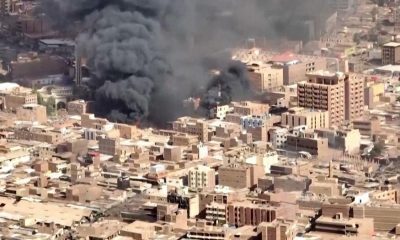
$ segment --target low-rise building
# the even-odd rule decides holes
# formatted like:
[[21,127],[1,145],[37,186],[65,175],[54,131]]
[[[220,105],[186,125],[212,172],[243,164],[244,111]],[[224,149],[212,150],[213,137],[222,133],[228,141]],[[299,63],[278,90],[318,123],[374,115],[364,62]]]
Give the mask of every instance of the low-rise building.
[[21,106],[16,109],[16,113],[18,120],[26,121],[37,122],[42,124],[47,122],[47,112],[46,107],[36,104],[26,104]]
[[296,205],[286,204],[280,204],[275,206],[264,204],[257,204],[246,201],[241,202],[235,202],[228,204],[227,209],[227,223],[238,226],[251,225],[256,226],[263,222],[271,222],[278,218],[283,218],[294,219],[297,207]]
[[282,126],[287,126],[291,128],[298,126],[307,126],[308,129],[325,128],[329,128],[329,113],[328,111],[308,109],[298,107],[289,109],[289,111],[282,114]]
[[263,166],[256,165],[236,164],[233,164],[220,167],[218,171],[218,175],[219,185],[221,185],[239,189],[244,188],[250,188],[256,185],[258,181],[258,178],[262,177],[265,174]]
[[286,147],[288,149],[292,151],[303,151],[307,152],[312,155],[318,156],[318,158],[324,158],[324,157],[329,155],[329,152],[328,139],[324,138],[319,138],[316,133],[312,132],[313,133],[307,133],[301,134],[298,136],[292,134],[287,136]]

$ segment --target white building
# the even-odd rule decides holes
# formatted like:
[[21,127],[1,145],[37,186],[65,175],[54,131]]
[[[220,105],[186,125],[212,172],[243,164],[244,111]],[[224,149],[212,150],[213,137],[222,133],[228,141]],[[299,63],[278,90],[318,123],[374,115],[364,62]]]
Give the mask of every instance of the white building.
[[284,128],[279,128],[271,131],[271,142],[273,147],[278,149],[283,148],[285,147],[287,136],[289,133],[288,129]]
[[226,115],[234,109],[228,105],[219,105],[212,109],[211,108],[210,117],[212,118],[216,118],[221,120],[225,119]]

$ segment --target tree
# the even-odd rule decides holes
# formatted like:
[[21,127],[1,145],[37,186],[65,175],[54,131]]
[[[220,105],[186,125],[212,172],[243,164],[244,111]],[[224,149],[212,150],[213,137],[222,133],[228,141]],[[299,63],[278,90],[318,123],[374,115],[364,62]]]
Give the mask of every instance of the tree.
[[46,106],[46,102],[44,101],[43,96],[39,93],[37,91],[37,103],[40,105]]
[[370,14],[373,16],[371,17],[375,17],[379,12],[378,7],[374,7],[371,11]]
[[49,115],[53,115],[55,113],[56,109],[56,102],[54,97],[49,97],[46,102],[46,107],[48,116]]
[[362,38],[361,33],[355,33],[353,36],[353,40],[357,45],[360,44]]
[[371,157],[377,157],[381,155],[384,149],[385,145],[383,141],[378,141],[380,142],[375,143],[373,148],[370,153]]

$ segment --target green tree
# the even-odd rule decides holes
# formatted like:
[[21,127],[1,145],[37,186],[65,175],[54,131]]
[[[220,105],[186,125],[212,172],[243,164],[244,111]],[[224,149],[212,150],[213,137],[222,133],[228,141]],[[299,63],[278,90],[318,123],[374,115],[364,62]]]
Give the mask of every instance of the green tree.
[[43,105],[46,106],[46,102],[44,101],[43,96],[39,93],[37,91],[37,101],[39,105]]
[[47,100],[45,106],[46,104],[47,113],[48,115],[52,115],[54,114],[56,110],[56,106],[55,104],[56,102],[54,97],[49,97]]
[[379,11],[378,7],[374,7],[371,11],[370,14],[373,16],[371,17],[375,17],[379,12]]
[[371,157],[377,157],[381,155],[382,154],[385,147],[385,145],[383,141],[378,141],[380,142],[375,143],[373,148],[370,153]]
[[353,36],[353,40],[357,45],[361,43],[361,39],[362,39],[361,33],[355,33]]

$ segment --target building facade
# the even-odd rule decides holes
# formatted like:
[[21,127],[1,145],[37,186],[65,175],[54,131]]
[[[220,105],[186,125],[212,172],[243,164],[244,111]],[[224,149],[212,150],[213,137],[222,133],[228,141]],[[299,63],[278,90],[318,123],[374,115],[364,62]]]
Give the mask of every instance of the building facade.
[[283,69],[269,64],[260,63],[252,63],[247,66],[249,72],[249,76],[250,84],[253,89],[258,92],[263,92],[268,91],[275,90],[282,86],[283,86]]
[[383,65],[387,65],[392,64],[392,65],[399,64],[400,62],[400,43],[392,42],[391,42],[384,44],[382,47],[382,63]]
[[365,101],[364,100],[364,88],[365,76],[358,74],[349,74],[345,79],[345,97],[344,95],[345,101],[345,118],[348,122],[356,119],[362,117],[363,113],[364,105]]
[[338,126],[342,125],[345,119],[344,104],[345,106],[345,89],[344,85],[345,75],[342,73],[332,73],[320,71],[308,74],[309,80],[306,82],[302,82],[298,84],[298,105],[302,107],[326,111],[329,111],[330,126]]
[[322,110],[316,110],[301,108],[295,108],[289,109],[289,111],[282,114],[282,126],[287,126],[291,128],[298,126],[307,126],[308,129],[325,128],[329,128],[329,112]]
[[205,166],[197,166],[197,167],[190,169],[188,178],[189,188],[196,190],[210,190],[214,188],[215,186],[215,170],[209,167]]

